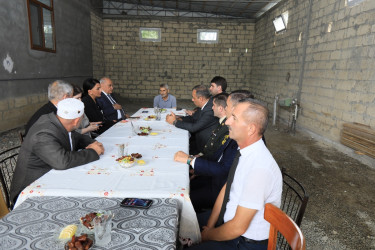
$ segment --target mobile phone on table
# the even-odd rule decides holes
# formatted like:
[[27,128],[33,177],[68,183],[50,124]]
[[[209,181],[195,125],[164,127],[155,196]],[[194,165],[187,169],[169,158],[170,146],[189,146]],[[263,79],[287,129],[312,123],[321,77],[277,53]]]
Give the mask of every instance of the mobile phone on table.
[[150,207],[153,202],[154,201],[150,199],[132,198],[126,198],[121,202],[120,206],[127,207],[145,208],[146,209]]
[[147,109],[146,111],[142,111],[142,113],[148,113]]

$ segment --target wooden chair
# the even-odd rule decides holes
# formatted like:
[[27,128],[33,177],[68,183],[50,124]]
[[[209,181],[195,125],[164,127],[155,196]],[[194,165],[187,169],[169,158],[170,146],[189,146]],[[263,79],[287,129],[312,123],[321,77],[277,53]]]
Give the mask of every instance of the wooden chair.
[[10,211],[13,205],[9,198],[10,196],[10,187],[17,160],[20,147],[21,146],[17,146],[12,148],[11,148],[0,153],[0,191],[2,191],[2,194],[0,193],[5,199],[5,203],[8,209]]
[[277,248],[278,232],[286,239],[289,245],[292,250],[305,250],[306,246],[305,239],[300,229],[296,223],[285,213],[280,209],[272,204],[268,203],[265,206],[264,218],[271,224],[270,229],[268,245],[268,250],[274,250]]

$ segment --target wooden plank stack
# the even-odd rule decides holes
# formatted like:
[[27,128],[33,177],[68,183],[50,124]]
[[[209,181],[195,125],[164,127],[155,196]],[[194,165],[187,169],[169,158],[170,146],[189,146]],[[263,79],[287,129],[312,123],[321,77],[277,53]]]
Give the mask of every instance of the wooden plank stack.
[[342,130],[341,137],[341,143],[360,152],[373,158],[375,158],[375,130],[368,126],[363,124],[355,123],[345,123]]

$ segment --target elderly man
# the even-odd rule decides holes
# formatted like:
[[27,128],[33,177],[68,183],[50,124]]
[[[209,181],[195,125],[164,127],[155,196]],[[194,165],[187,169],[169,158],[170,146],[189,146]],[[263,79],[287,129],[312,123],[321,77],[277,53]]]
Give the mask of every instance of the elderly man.
[[103,113],[104,118],[107,120],[113,121],[117,121],[125,119],[129,117],[123,110],[121,105],[116,102],[112,95],[113,91],[113,84],[112,80],[106,77],[103,77],[100,81],[100,86],[102,90],[101,95],[101,97],[96,99],[98,104],[101,109]]
[[176,98],[173,95],[169,94],[169,88],[167,84],[161,84],[159,90],[159,95],[154,98],[154,107],[161,108],[176,108],[177,106]]
[[192,93],[192,100],[194,104],[199,108],[192,116],[188,116],[177,119],[176,115],[172,112],[166,117],[166,121],[170,124],[172,124],[179,128],[184,129],[189,131],[192,135],[190,139],[190,154],[196,154],[202,151],[204,146],[208,140],[210,136],[212,131],[217,125],[217,118],[213,114],[212,106],[212,102],[209,102],[210,98],[209,92],[206,86],[202,85],[198,85],[193,88]]
[[48,96],[49,102],[36,111],[32,117],[30,119],[26,125],[25,130],[25,137],[31,127],[42,115],[47,114],[52,112],[56,114],[57,110],[56,106],[57,106],[58,102],[66,98],[71,98],[73,95],[73,89],[71,85],[70,84],[60,80],[57,80],[49,84],[48,89]]
[[243,99],[234,108],[231,117],[228,117],[226,124],[229,126],[229,136],[238,142],[239,150],[229,173],[227,182],[223,187],[216,201],[211,215],[208,220],[207,225],[203,227],[202,236],[203,243],[192,248],[194,249],[267,249],[269,229],[270,225],[264,218],[264,208],[266,203],[271,203],[280,207],[282,188],[282,178],[280,170],[278,166],[262,140],[262,136],[267,126],[268,118],[268,109],[261,103],[253,99]]
[[22,190],[52,169],[59,170],[67,169],[88,163],[99,159],[99,155],[104,153],[103,145],[87,136],[80,134],[75,131],[80,124],[84,110],[84,104],[79,100],[72,98],[68,98],[59,102],[57,106],[57,114],[51,113],[41,116],[39,120],[30,128],[29,133],[22,145],[19,154],[17,163],[13,177],[11,186],[10,197],[11,201],[14,202]]

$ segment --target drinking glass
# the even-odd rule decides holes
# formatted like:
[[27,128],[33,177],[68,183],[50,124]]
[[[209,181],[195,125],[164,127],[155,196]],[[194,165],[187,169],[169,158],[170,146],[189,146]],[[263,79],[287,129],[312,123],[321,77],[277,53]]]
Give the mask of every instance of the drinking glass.
[[113,214],[110,210],[105,212],[99,212],[101,215],[94,218],[93,222],[94,222],[95,242],[98,246],[104,246],[108,244],[111,240],[111,236],[112,222]]

